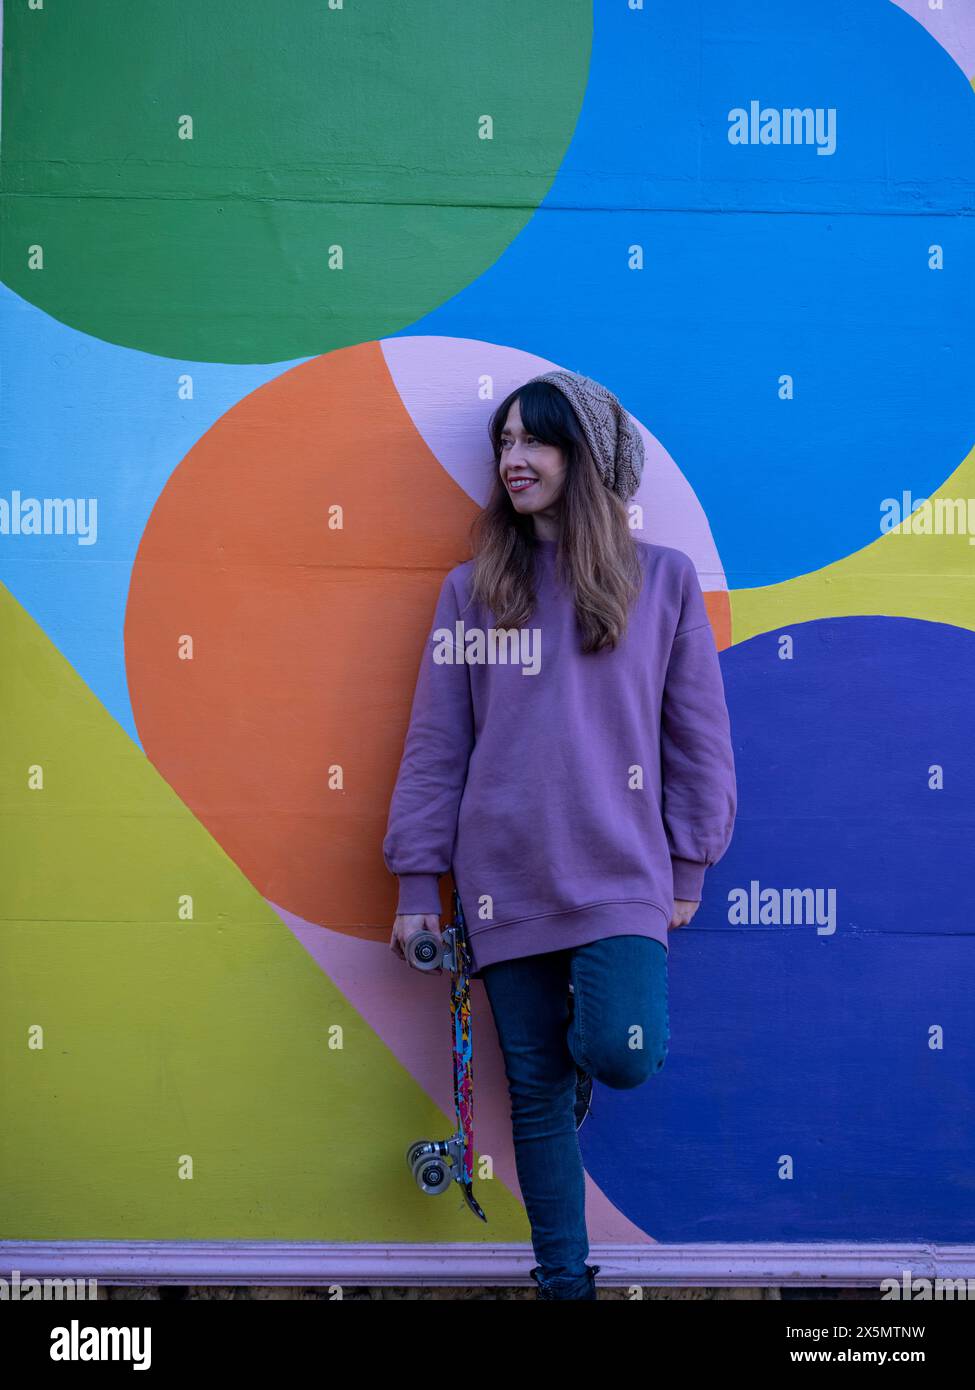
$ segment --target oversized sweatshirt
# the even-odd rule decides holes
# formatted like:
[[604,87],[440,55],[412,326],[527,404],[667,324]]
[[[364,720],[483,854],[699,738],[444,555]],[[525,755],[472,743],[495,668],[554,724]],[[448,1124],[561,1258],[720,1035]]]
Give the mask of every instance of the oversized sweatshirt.
[[625,934],[652,937],[666,948],[675,899],[701,900],[705,870],[723,855],[731,838],[738,803],[733,748],[718,654],[693,562],[679,549],[637,541],[644,581],[617,648],[583,653],[571,590],[556,575],[556,542],[535,542],[536,609],[522,629],[498,630],[490,610],[470,598],[473,560],[454,567],[444,578],[420,668],[383,846],[385,866],[399,878],[397,913],[440,914],[439,876],[451,871],[464,911],[476,976],[492,963]]

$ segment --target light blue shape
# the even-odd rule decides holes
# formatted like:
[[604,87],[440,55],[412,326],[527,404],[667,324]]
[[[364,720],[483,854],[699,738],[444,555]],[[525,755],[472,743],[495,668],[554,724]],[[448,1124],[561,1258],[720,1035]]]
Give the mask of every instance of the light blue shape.
[[[112,715],[140,747],[126,680],[123,639],[125,610],[134,558],[150,513],[173,470],[201,436],[237,402],[296,363],[230,365],[188,362],[158,357],[103,342],[65,326],[0,285],[0,337],[3,343],[3,430],[0,496],[10,502],[16,490],[25,498],[95,498],[97,525],[94,544],[81,544],[77,534],[0,535],[0,580],[45,632]],[[193,400],[179,399],[180,380],[192,377]]]

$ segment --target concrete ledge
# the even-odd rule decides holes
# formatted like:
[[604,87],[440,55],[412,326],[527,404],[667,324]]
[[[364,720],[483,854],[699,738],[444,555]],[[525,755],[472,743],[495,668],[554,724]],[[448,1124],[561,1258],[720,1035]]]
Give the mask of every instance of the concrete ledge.
[[[16,1270],[21,1278],[93,1278],[114,1284],[345,1285],[482,1286],[532,1284],[527,1272],[535,1262],[529,1245],[451,1244],[338,1244],[260,1241],[187,1242],[141,1241],[6,1241],[0,1241],[0,1276],[9,1281]],[[956,1279],[975,1278],[975,1246],[901,1243],[745,1244],[704,1243],[681,1245],[592,1245],[588,1263],[601,1265],[600,1286],[760,1287],[877,1286],[881,1279],[929,1278]]]

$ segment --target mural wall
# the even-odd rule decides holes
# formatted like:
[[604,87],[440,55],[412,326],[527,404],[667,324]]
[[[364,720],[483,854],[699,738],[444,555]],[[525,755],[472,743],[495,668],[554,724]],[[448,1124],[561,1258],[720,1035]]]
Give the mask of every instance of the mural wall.
[[511,387],[554,365],[605,381],[641,424],[648,460],[632,519],[639,536],[683,549],[695,560],[720,651],[740,777],[738,827],[693,923],[670,937],[671,1047],[664,1072],[634,1092],[597,1087],[582,1139],[592,1243],[973,1241],[970,892],[975,861],[975,9],[965,0],[818,0],[818,4],[551,0],[470,5],[319,0],[6,0],[3,13],[3,434],[0,494],[0,846],[2,1149],[0,1235],[6,1240],[257,1240],[524,1245],[530,1236],[515,1173],[502,1062],[482,982],[473,986],[481,1225],[456,1196],[424,1197],[405,1167],[406,1144],[452,1128],[446,980],[409,971],[388,948],[396,894],[380,849],[421,650],[443,573],[467,557],[466,533],[491,481],[486,419]]

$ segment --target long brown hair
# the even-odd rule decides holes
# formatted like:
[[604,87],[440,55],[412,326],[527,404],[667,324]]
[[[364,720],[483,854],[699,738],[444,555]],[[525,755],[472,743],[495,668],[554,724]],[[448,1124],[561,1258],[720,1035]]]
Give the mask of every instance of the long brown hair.
[[532,517],[516,513],[500,475],[501,439],[509,409],[517,399],[524,430],[542,442],[562,448],[566,458],[566,472],[560,500],[556,561],[560,577],[573,588],[575,607],[585,653],[615,647],[625,631],[629,607],[640,591],[643,573],[624,502],[602,482],[587,441],[569,400],[550,382],[530,382],[512,392],[494,411],[488,426],[494,457],[493,487],[487,504],[472,524],[470,532],[474,561],[472,596],[493,611],[498,628],[526,626],[535,607],[535,543]]

